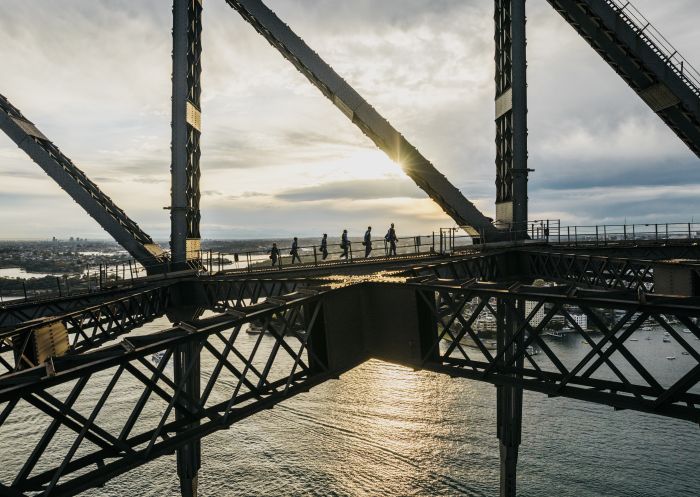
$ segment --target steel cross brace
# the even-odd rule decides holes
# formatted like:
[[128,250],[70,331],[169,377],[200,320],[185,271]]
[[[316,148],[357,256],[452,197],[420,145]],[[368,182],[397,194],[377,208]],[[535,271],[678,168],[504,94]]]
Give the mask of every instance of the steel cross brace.
[[[700,338],[700,330],[693,320],[700,316],[700,298],[675,298],[650,296],[650,301],[643,305],[630,297],[625,301],[612,292],[571,292],[571,287],[540,288],[523,286],[511,289],[500,285],[473,283],[466,286],[443,282],[422,284],[416,283],[427,302],[436,299],[449,309],[440,313],[435,306],[435,318],[443,330],[435,337],[434,348],[441,351],[439,361],[425,361],[424,368],[499,384],[515,384],[553,396],[566,396],[610,405],[622,409],[633,409],[700,422],[700,394],[693,390],[700,380],[700,355],[681,334],[674,329],[672,335],[694,361],[695,365],[672,381],[660,379],[640,361],[628,347],[628,341],[634,332],[653,319],[668,330],[673,329],[668,322],[670,316],[676,318],[688,328],[691,337]],[[536,304],[532,311],[522,319],[516,319],[514,333],[495,356],[488,352],[485,338],[473,332],[473,323],[483,311],[497,317],[484,301],[495,300],[515,315],[515,302],[527,300]],[[542,337],[543,329],[557,315],[561,315],[572,325],[577,335],[592,347],[582,359],[573,362],[557,355]],[[571,307],[577,307],[589,317],[596,330],[583,330],[571,316]],[[624,310],[623,316],[608,325],[601,315],[608,309]],[[467,333],[478,351],[468,355],[459,343]],[[529,347],[538,345],[546,357],[533,356]],[[541,306],[547,310],[536,325],[531,324]],[[450,345],[441,346],[440,340],[450,336]],[[613,374],[612,378],[601,369],[604,364]],[[518,360],[524,360],[528,365],[517,366]],[[517,374],[521,378],[513,379],[511,374]],[[502,361],[509,354],[509,360]]]
[[[50,418],[54,428],[45,433],[11,483],[3,482],[4,487],[21,494],[40,490],[51,495],[71,495],[217,430],[222,429],[243,418],[340,373],[325,369],[322,360],[308,345],[311,334],[324,331],[316,325],[322,303],[320,297],[292,294],[275,303],[261,303],[236,312],[237,317],[226,315],[182,325],[150,336],[129,338],[119,345],[67,359],[57,359],[55,375],[41,378],[29,371],[16,372],[15,378],[0,379],[0,426],[13,420],[13,414],[23,416],[31,406]],[[199,398],[192,398],[184,386],[195,371],[195,356],[191,356],[180,377],[173,379],[168,372],[174,350],[191,343],[201,351],[200,367],[211,372]],[[102,429],[99,420],[109,416],[114,419],[114,409],[125,409],[124,403],[113,400],[124,376],[143,385],[143,392],[130,413],[124,417],[121,433],[117,439]],[[49,444],[59,442],[64,451],[57,467],[36,474],[31,470],[42,458]],[[270,335],[260,332],[252,349],[240,348],[241,328],[254,320],[263,320]],[[73,393],[64,402],[50,396],[50,406],[38,402],[48,388],[74,384]],[[83,394],[86,384],[95,381],[107,382],[99,399],[86,399]],[[90,413],[83,417],[72,409],[78,399],[93,405]],[[77,435],[73,439],[57,440],[56,433],[63,425]],[[96,443],[94,450],[75,455],[85,440]],[[260,357],[262,340],[275,340],[272,349]],[[168,402],[165,412],[151,408],[154,400]],[[228,382],[221,382],[224,373],[236,380],[235,387],[224,387]],[[159,358],[157,366],[151,365],[148,358],[155,353]],[[183,417],[173,418],[171,413],[180,408]],[[207,350],[216,350],[215,354],[206,355]],[[140,419],[139,430],[133,431]],[[306,353],[312,361],[305,360]]]
[[165,252],[105,194],[30,121],[2,95],[0,95],[0,128],[35,162],[121,245],[126,250],[150,272],[157,272],[163,269],[167,259]]

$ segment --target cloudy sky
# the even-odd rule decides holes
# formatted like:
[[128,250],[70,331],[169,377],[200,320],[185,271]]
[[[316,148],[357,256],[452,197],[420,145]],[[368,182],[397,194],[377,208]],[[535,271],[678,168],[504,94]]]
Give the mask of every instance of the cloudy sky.
[[[422,233],[453,224],[404,174],[222,0],[205,1],[203,43],[202,236],[208,238],[334,233],[345,227],[359,234],[364,226],[396,222],[400,234]],[[163,207],[169,204],[171,2],[164,0],[1,0],[0,5],[0,90],[153,237],[167,239],[170,219]],[[493,28],[491,0],[268,0],[268,5],[396,127],[488,216],[494,209]],[[558,218],[567,223],[677,221],[700,220],[700,162],[544,0],[528,1],[529,109],[530,193],[530,218]],[[72,236],[105,238],[107,234],[3,134],[0,141],[0,238],[38,238]],[[638,6],[690,61],[700,66],[700,3],[695,0],[635,0]]]

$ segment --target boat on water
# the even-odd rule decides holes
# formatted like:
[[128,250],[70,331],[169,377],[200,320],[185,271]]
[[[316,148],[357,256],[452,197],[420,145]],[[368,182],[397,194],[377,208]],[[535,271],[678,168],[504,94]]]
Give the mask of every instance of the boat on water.
[[540,353],[540,350],[537,348],[533,346],[528,346],[526,349],[527,354],[530,356],[536,355]]
[[684,329],[680,330],[684,333],[688,333],[688,334],[692,333],[691,331],[686,328],[687,329]]
[[663,342],[670,343],[671,340],[668,338],[664,337],[663,340]]
[[160,362],[165,355],[166,351],[159,351],[154,353],[151,357],[151,361],[156,365],[160,364]]
[[652,330],[651,326],[644,326],[640,329],[643,331],[652,331]]
[[547,336],[548,336],[556,338],[562,338],[564,337],[564,333],[556,331],[551,331],[544,334]]
[[[465,346],[472,348],[481,348],[468,334],[464,334],[459,340],[459,344]],[[497,342],[494,340],[487,340],[477,334],[476,337],[480,342],[482,346],[489,350],[496,350],[497,346]],[[449,333],[446,333],[442,339],[447,342],[452,343],[454,341],[452,337]],[[459,334],[461,330],[461,326],[457,326],[455,330],[454,328],[452,331],[455,337]]]
[[676,356],[669,356],[665,358],[668,360],[675,360],[676,358]]
[[646,340],[650,340],[653,338],[651,336],[647,336],[646,339]]
[[258,334],[263,333],[264,329],[261,323],[257,322],[250,322],[246,330],[246,333],[251,334]]
[[664,336],[668,337],[669,335],[670,337],[670,333],[668,332],[664,332]]
[[688,355],[690,354],[686,351],[684,351],[683,350],[682,355]]
[[639,340],[635,338],[631,338],[630,341],[639,341]]
[[[248,327],[245,330],[247,334],[255,335],[263,333],[271,334],[275,334],[279,335],[284,328],[278,325],[272,324],[274,323],[269,323],[265,329],[262,322],[254,321],[249,323]],[[295,326],[293,330],[286,329],[285,335],[290,336],[298,335],[303,337],[306,333],[306,329]]]

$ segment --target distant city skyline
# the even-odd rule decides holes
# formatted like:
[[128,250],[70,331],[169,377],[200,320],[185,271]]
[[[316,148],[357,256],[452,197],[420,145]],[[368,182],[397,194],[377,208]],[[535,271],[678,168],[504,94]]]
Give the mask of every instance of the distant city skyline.
[[[383,154],[223,1],[204,3],[203,40],[202,237],[206,239],[338,235],[344,227],[359,235],[368,224],[382,228],[395,221],[399,235],[423,233],[455,224]],[[5,70],[0,73],[0,92],[19,108],[147,232],[159,240],[168,240],[170,140],[171,11],[169,2],[67,0],[57,3],[34,0],[5,0],[0,7],[0,54]],[[332,2],[327,0],[270,0],[266,3],[373,105],[487,215],[494,216],[495,174],[492,2],[480,0],[416,0]],[[572,224],[691,221],[687,213],[699,212],[700,163],[688,149],[546,2],[528,2],[529,166],[536,170],[530,177],[530,219],[549,218]],[[0,239],[111,238],[4,135],[0,133]],[[690,62],[700,67],[700,2],[676,0],[672,9],[662,2],[639,0],[634,2]]]

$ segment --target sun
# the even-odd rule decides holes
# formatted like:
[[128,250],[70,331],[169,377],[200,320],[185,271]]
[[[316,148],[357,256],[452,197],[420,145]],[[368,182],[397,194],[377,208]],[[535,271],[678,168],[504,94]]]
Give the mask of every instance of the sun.
[[381,179],[389,177],[396,177],[404,175],[401,166],[390,159],[382,152],[378,150],[364,149],[352,153],[338,160],[328,163],[327,166],[333,171],[336,178],[342,178],[346,180],[373,179]]

